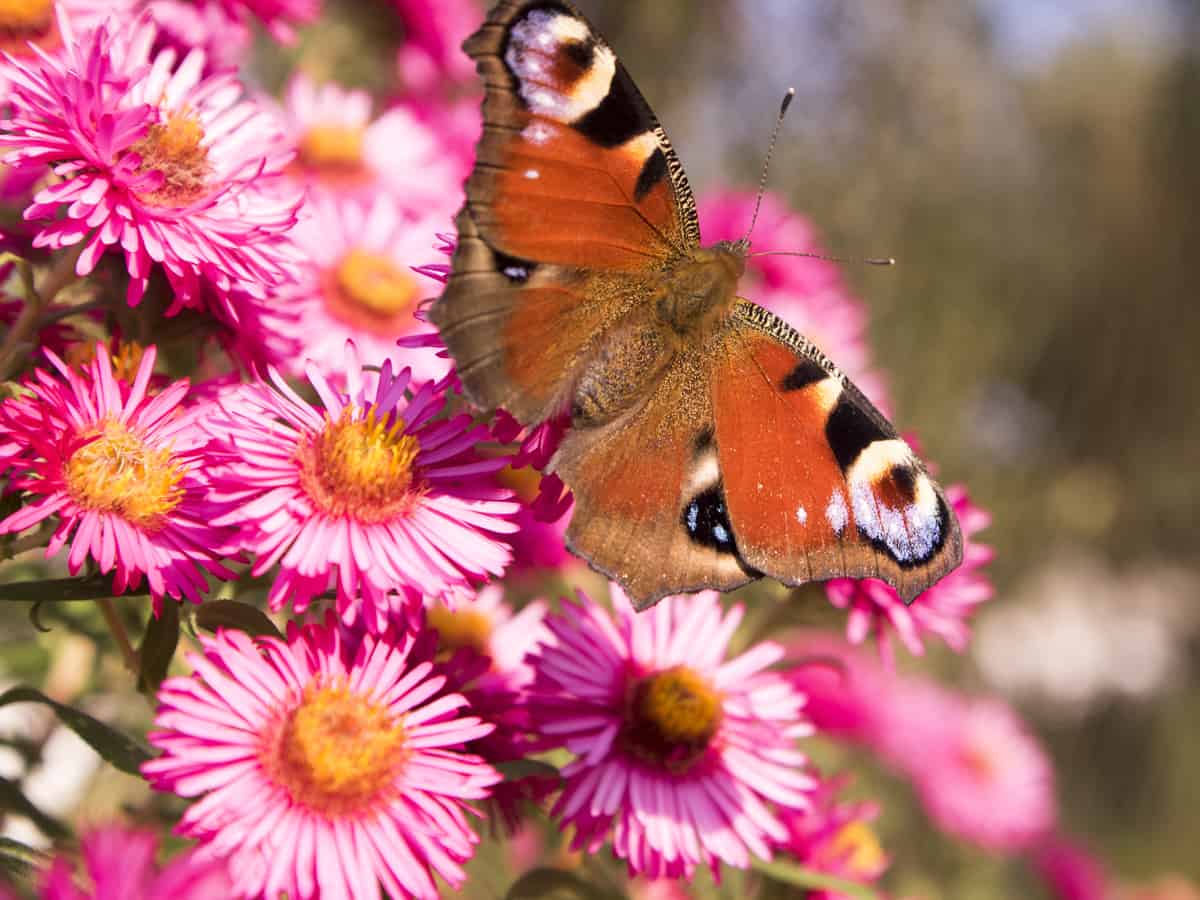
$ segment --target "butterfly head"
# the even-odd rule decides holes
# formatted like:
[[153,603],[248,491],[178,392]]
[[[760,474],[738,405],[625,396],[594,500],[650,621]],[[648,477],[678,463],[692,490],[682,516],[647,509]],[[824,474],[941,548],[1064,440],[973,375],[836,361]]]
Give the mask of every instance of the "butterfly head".
[[697,249],[689,257],[665,270],[653,295],[654,307],[660,322],[680,337],[692,340],[702,337],[731,314],[735,304],[737,283],[745,269],[745,256],[735,243],[723,242],[710,247]]

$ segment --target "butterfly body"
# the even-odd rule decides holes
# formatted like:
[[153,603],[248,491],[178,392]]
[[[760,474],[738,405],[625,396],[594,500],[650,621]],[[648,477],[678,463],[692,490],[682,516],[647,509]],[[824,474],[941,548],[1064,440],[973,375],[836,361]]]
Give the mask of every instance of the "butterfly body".
[[938,487],[890,424],[817,348],[772,314],[737,295],[749,245],[742,240],[701,247],[693,197],[670,142],[613,52],[571,4],[557,0],[503,0],[465,45],[485,83],[484,132],[458,224],[458,241],[448,287],[431,310],[470,399],[484,410],[502,406],[528,426],[569,412],[572,424],[551,465],[575,494],[576,506],[567,538],[570,548],[622,585],[641,608],[669,593],[712,587],[728,590],[766,574],[790,584],[844,575],[884,577],[909,599],[957,564],[962,550],[958,526]]

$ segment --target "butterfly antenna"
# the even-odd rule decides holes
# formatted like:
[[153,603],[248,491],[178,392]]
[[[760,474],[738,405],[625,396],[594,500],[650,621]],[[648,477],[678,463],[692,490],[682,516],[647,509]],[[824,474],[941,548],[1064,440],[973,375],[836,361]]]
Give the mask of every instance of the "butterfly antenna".
[[745,235],[738,243],[742,248],[748,248],[750,243],[750,236],[753,231],[758,217],[766,186],[769,168],[783,120],[796,93],[794,87],[789,87],[783,98],[778,115],[769,143],[762,169],[754,210],[750,224]]
[[782,255],[812,258],[826,261],[849,264],[854,263],[881,266],[891,266],[896,264],[896,260],[891,257],[859,258],[851,258],[839,257],[815,253],[796,251],[761,251],[746,254],[747,258],[763,256],[778,256]]

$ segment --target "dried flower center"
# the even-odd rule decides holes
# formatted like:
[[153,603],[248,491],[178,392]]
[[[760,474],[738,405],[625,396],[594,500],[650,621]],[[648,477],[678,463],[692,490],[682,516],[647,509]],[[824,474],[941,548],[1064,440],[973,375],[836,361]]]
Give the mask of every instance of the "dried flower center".
[[162,183],[155,190],[138,196],[145,202],[154,206],[171,207],[185,206],[196,201],[206,193],[208,180],[211,170],[207,150],[202,144],[204,136],[203,126],[198,119],[190,115],[172,112],[165,121],[151,125],[146,136],[130,147],[141,157],[140,172],[159,171],[163,177]]
[[46,50],[53,50],[62,44],[54,15],[54,0],[0,0],[0,50],[16,56],[31,56],[29,41]]
[[175,464],[170,449],[150,447],[118,421],[110,420],[84,437],[95,437],[72,454],[65,467],[65,476],[69,493],[80,506],[95,512],[115,514],[148,532],[155,532],[165,524],[166,518],[181,502],[184,492],[180,484],[185,473]]
[[309,690],[284,723],[275,740],[264,755],[267,766],[296,802],[312,810],[334,815],[351,814],[367,809],[388,790],[405,755],[406,735],[401,723],[384,707],[338,684]]
[[847,874],[872,877],[881,871],[886,863],[886,856],[873,830],[861,821],[851,821],[836,832],[829,846],[831,856],[841,861]]
[[364,167],[364,147],[365,129],[361,127],[352,127],[333,125],[317,125],[309,129],[299,142],[298,153],[299,162],[308,169],[322,170],[334,176],[357,173]]
[[488,645],[492,630],[491,619],[485,614],[473,608],[465,608],[458,610],[451,610],[441,603],[430,606],[426,611],[428,626],[438,631],[439,649],[451,652],[463,647],[469,647],[483,654],[488,654]]
[[420,291],[416,280],[410,272],[396,264],[385,255],[359,248],[349,251],[336,266],[326,271],[324,291],[330,311],[334,316],[355,326],[388,337],[398,336],[420,297]]
[[390,520],[405,509],[413,497],[413,464],[419,451],[419,441],[413,436],[402,433],[406,425],[402,418],[389,416],[377,420],[375,408],[371,408],[363,418],[354,418],[354,408],[346,407],[338,421],[327,420],[325,428],[301,443],[298,453],[301,485],[317,508],[329,516],[349,516],[361,522],[370,523]]
[[681,666],[653,674],[634,683],[627,700],[626,720],[622,738],[624,748],[641,759],[658,764],[675,773],[685,772],[704,756],[721,723],[723,713],[721,696],[700,676],[689,668]]

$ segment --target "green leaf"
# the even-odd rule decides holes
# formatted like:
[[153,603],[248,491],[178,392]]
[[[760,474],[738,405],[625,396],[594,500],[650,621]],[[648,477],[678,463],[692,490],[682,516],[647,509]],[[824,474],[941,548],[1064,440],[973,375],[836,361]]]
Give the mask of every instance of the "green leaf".
[[147,693],[155,693],[165,677],[176,650],[180,634],[180,616],[179,603],[165,597],[158,617],[151,612],[142,642],[138,652],[139,664],[138,689]]
[[141,777],[140,766],[153,757],[149,750],[131,737],[81,711],[54,701],[35,689],[25,686],[17,686],[0,695],[0,706],[22,702],[33,702],[45,704],[55,711],[60,721],[76,733],[104,759],[118,769],[132,775]]
[[25,796],[16,782],[0,777],[0,810],[17,813],[28,818],[42,831],[53,839],[58,840],[67,837],[70,833],[66,826],[37,807]]
[[876,891],[865,885],[811,870],[795,864],[781,861],[767,862],[757,860],[752,864],[755,870],[769,879],[791,886],[811,890],[824,890],[837,892],[858,900],[879,900],[880,896]]
[[561,778],[559,769],[548,763],[532,758],[523,758],[493,764],[494,768],[502,775],[507,782],[513,782],[532,777]]
[[624,895],[612,891],[598,885],[590,884],[571,872],[549,868],[538,868],[525,873],[512,885],[505,896],[505,900],[625,900]]
[[113,596],[111,576],[94,575],[82,578],[72,578],[37,580],[16,582],[0,585],[0,601],[27,602],[90,601]]
[[223,627],[242,631],[252,636],[268,636],[283,639],[283,635],[263,611],[252,605],[233,600],[217,600],[204,603],[195,613],[195,621],[197,626],[213,632]]
[[48,855],[10,838],[0,837],[0,873],[6,873],[11,880],[31,876],[35,870],[42,868],[48,860]]

